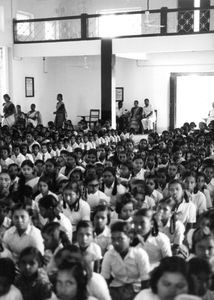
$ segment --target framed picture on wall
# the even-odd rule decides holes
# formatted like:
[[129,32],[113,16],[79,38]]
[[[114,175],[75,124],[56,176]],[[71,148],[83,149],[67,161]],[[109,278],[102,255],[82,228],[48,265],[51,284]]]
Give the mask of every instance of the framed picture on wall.
[[116,101],[123,101],[124,99],[124,88],[122,87],[116,87]]
[[25,77],[25,97],[34,97],[34,78],[32,77]]

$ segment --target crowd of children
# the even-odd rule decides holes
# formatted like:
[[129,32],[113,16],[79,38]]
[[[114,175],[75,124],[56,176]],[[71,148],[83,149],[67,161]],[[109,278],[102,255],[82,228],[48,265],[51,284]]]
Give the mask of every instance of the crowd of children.
[[49,122],[47,127],[39,125],[35,128],[30,125],[24,128],[4,126],[0,128],[0,299],[16,300],[41,300],[45,299],[74,300],[121,300],[158,300],[197,299],[214,300],[214,212],[213,208],[214,194],[214,127],[212,121],[208,129],[202,122],[197,130],[194,123],[186,123],[180,128],[160,134],[153,132],[135,144],[131,132],[121,132],[111,129],[109,122],[95,130],[86,130],[80,126],[75,130],[70,122],[66,121],[64,127],[56,129],[53,122]]

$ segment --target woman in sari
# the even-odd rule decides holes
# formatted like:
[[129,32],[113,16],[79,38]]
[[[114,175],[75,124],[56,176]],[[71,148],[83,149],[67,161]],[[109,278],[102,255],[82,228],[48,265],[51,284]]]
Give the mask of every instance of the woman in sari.
[[10,96],[7,94],[6,93],[3,97],[3,98],[5,102],[3,105],[3,109],[4,117],[3,125],[5,125],[9,127],[12,127],[15,123],[15,114],[16,112],[14,104],[10,101]]
[[63,96],[62,94],[58,94],[57,97],[57,99],[58,103],[57,101],[56,111],[53,113],[56,114],[55,120],[55,124],[56,128],[59,128],[63,126],[64,122],[66,119],[66,113],[67,115],[66,111],[65,106],[63,102]]
[[35,104],[31,104],[30,108],[32,109],[27,113],[27,124],[32,124],[34,128],[35,127],[40,124],[42,124],[41,117],[41,116],[40,112],[36,110],[36,106]]
[[133,129],[135,133],[139,133],[142,129],[141,121],[142,117],[143,110],[142,107],[137,106],[139,105],[138,99],[134,101],[134,106],[131,110],[130,123],[130,130]]

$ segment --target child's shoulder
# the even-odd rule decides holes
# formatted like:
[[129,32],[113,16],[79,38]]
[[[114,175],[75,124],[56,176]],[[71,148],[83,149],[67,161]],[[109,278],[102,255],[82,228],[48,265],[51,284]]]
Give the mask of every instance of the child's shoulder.
[[0,296],[0,299],[3,300],[12,300],[10,299],[17,300],[23,300],[23,298],[21,294],[20,290],[13,285],[11,285],[9,290],[7,294],[6,295]]

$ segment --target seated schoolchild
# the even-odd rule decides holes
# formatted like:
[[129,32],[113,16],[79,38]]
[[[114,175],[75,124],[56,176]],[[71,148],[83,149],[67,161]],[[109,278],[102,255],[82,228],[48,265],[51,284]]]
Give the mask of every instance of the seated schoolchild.
[[149,276],[150,267],[149,260],[147,253],[143,249],[130,247],[131,238],[130,237],[130,232],[131,228],[129,223],[122,221],[118,221],[111,225],[111,230],[112,242],[113,248],[107,251],[104,257],[102,265],[102,269],[101,273],[106,280],[110,287],[110,292],[112,300],[116,300],[121,299],[130,300],[134,298],[134,297],[141,288],[147,287]]
[[133,160],[133,178],[138,179],[144,180],[145,176],[144,162],[141,156],[140,155],[136,155]]
[[[149,289],[145,289],[138,294],[133,300],[139,300],[143,299],[148,300],[173,300],[178,299],[177,296],[189,293],[191,286],[190,285],[189,277],[188,266],[184,259],[174,256],[172,257],[166,257],[161,260],[159,266],[155,268],[151,274],[150,287]],[[189,294],[184,299],[188,300],[193,299]]]
[[0,299],[3,300],[23,300],[22,294],[21,293],[19,289],[14,286],[15,272],[15,266],[13,262],[10,258],[0,258]]
[[109,225],[111,217],[111,212],[107,204],[101,204],[97,206],[96,206],[93,213],[92,219],[94,227],[94,240],[100,247],[102,251],[103,256],[108,249],[111,244],[111,235]]
[[172,251],[175,255],[179,253],[179,249],[182,248],[184,237],[185,228],[182,222],[178,220],[177,219],[176,213],[173,213],[172,209],[174,204],[172,200],[169,197],[168,199],[164,199],[160,201],[158,206],[156,215],[155,216],[156,221],[157,221],[160,232],[161,232],[167,235],[170,240]]
[[211,292],[211,287],[212,275],[213,275],[211,266],[210,265],[206,260],[199,258],[196,257],[189,260],[188,266],[189,264],[189,271],[191,278],[193,281],[193,291],[195,295],[199,296],[203,300],[210,300],[214,299],[214,293],[212,290]]
[[52,289],[47,275],[42,267],[43,267],[43,258],[39,250],[33,247],[27,247],[20,253],[19,262],[18,262],[20,274],[16,277],[15,281],[15,285],[21,292],[23,296],[23,300],[39,300],[37,299],[45,300],[50,299],[52,294]]
[[100,262],[102,258],[102,255],[100,246],[94,242],[93,237],[93,226],[91,222],[87,221],[80,221],[77,225],[76,231],[77,239],[77,246],[79,247],[84,258],[91,263],[92,267],[92,268],[95,272],[99,272],[100,268]]
[[99,190],[99,181],[97,176],[96,175],[92,175],[85,178],[85,181],[87,189],[86,200],[88,204],[89,204],[92,211],[93,211],[95,207],[101,203],[105,203],[109,204],[110,202],[110,197],[106,196],[103,192]]
[[60,203],[58,201],[53,195],[46,195],[39,200],[39,212],[43,219],[44,220],[45,218],[45,224],[52,222],[58,222],[65,231],[67,235],[69,240],[72,241],[72,233],[73,235],[72,229],[72,225],[70,221],[61,211]]
[[161,259],[167,256],[172,256],[170,241],[168,237],[163,233],[158,231],[158,225],[156,221],[153,216],[153,212],[148,209],[141,209],[136,211],[133,217],[134,233],[133,245],[134,245],[138,248],[142,248],[147,252],[152,269],[159,264]]
[[3,243],[6,248],[12,252],[13,257],[14,261],[17,261],[22,250],[27,247],[30,246],[37,248],[43,255],[44,249],[43,241],[40,230],[33,225],[32,226],[31,218],[30,214],[25,204],[18,203],[13,207],[12,212],[12,216],[13,226],[6,231],[3,238]]
[[86,262],[86,261],[82,255],[80,249],[76,246],[74,244],[66,246],[58,251],[55,257],[55,261],[57,268],[63,261],[76,262],[80,262],[83,267],[86,268],[88,280],[87,285],[87,289],[88,295],[95,297],[99,300],[111,300],[108,287],[106,282],[102,275],[98,273],[96,273],[91,270],[91,266],[89,262]]

